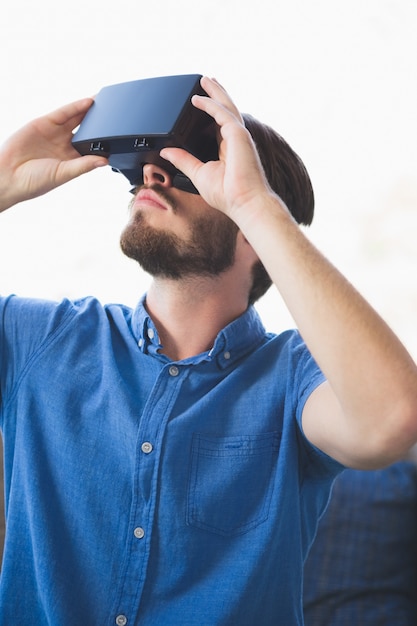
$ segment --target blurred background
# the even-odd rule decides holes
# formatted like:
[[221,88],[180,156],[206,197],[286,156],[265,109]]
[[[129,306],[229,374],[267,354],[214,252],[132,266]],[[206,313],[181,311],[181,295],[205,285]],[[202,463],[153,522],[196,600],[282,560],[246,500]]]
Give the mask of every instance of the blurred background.
[[[413,0],[296,0],[213,0],[199,4],[198,0],[144,2],[140,0],[73,0],[66,4],[49,0],[13,0],[0,5],[1,98],[0,103],[0,142],[27,121],[72,100],[96,93],[105,85],[155,76],[186,73],[201,73],[216,77],[227,89],[239,107],[271,125],[286,138],[303,159],[312,177],[316,199],[316,217],[307,234],[316,244],[374,305],[417,358],[417,333],[414,328],[417,309],[417,77],[417,3]],[[150,279],[119,252],[119,234],[125,224],[130,197],[128,180],[106,168],[74,181],[44,197],[13,208],[0,217],[0,290],[4,293],[50,298],[96,296],[103,302],[122,302],[134,306]],[[257,305],[269,330],[277,332],[294,324],[273,288]]]

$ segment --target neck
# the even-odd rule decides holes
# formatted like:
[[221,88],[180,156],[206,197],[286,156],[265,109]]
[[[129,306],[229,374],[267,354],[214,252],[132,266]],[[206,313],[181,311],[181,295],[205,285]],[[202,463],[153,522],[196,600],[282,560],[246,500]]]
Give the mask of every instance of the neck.
[[235,279],[233,272],[225,272],[219,277],[198,277],[179,280],[155,279],[151,285],[146,298],[146,307],[157,329],[163,347],[162,352],[174,360],[181,360],[208,350],[212,347],[216,337],[220,330],[243,313],[247,307],[247,290],[242,288],[242,282]]

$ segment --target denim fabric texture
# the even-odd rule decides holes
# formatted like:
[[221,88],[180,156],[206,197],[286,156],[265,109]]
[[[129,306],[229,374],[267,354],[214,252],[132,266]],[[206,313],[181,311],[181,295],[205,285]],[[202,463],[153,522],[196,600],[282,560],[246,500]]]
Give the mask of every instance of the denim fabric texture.
[[328,508],[319,525],[318,532],[305,566],[304,595],[306,626],[350,626],[354,625],[379,626],[415,626],[417,622],[417,467],[413,461],[401,461],[381,470],[373,471],[346,470],[336,479]]
[[309,395],[324,379],[296,330],[277,336],[266,333],[253,307],[220,332],[210,351],[177,363],[161,354],[158,334],[141,301],[135,311],[115,304],[104,307],[94,298],[56,303],[11,297],[1,300],[1,422],[4,438],[7,529],[0,592],[0,624],[72,626],[76,625],[207,626],[302,625],[302,564],[316,528],[316,520],[326,506],[331,485],[341,466],[306,442],[300,427],[301,412]]

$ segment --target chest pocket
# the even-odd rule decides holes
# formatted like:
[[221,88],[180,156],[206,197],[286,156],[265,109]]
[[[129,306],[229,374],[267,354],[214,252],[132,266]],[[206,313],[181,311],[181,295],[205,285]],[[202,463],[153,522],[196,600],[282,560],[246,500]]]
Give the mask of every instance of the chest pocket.
[[187,524],[225,536],[231,536],[245,533],[263,523],[268,517],[272,493],[275,464],[281,436],[276,432],[262,434],[221,438],[198,434],[193,435],[191,458],[191,468],[188,495]]

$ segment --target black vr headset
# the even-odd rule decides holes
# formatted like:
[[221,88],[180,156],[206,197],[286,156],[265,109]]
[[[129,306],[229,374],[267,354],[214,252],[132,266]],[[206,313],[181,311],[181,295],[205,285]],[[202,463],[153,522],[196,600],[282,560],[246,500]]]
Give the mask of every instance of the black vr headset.
[[173,186],[191,193],[199,193],[187,177],[159,155],[160,150],[165,147],[178,147],[183,148],[204,162],[218,159],[217,126],[212,117],[191,105],[191,98],[193,94],[207,95],[200,85],[201,75],[193,74],[153,78],[117,84],[101,89],[72,139],[73,146],[82,155],[97,154],[108,158],[113,171],[122,173],[134,187],[143,184],[143,166],[148,163],[156,164],[165,170],[172,178]]

